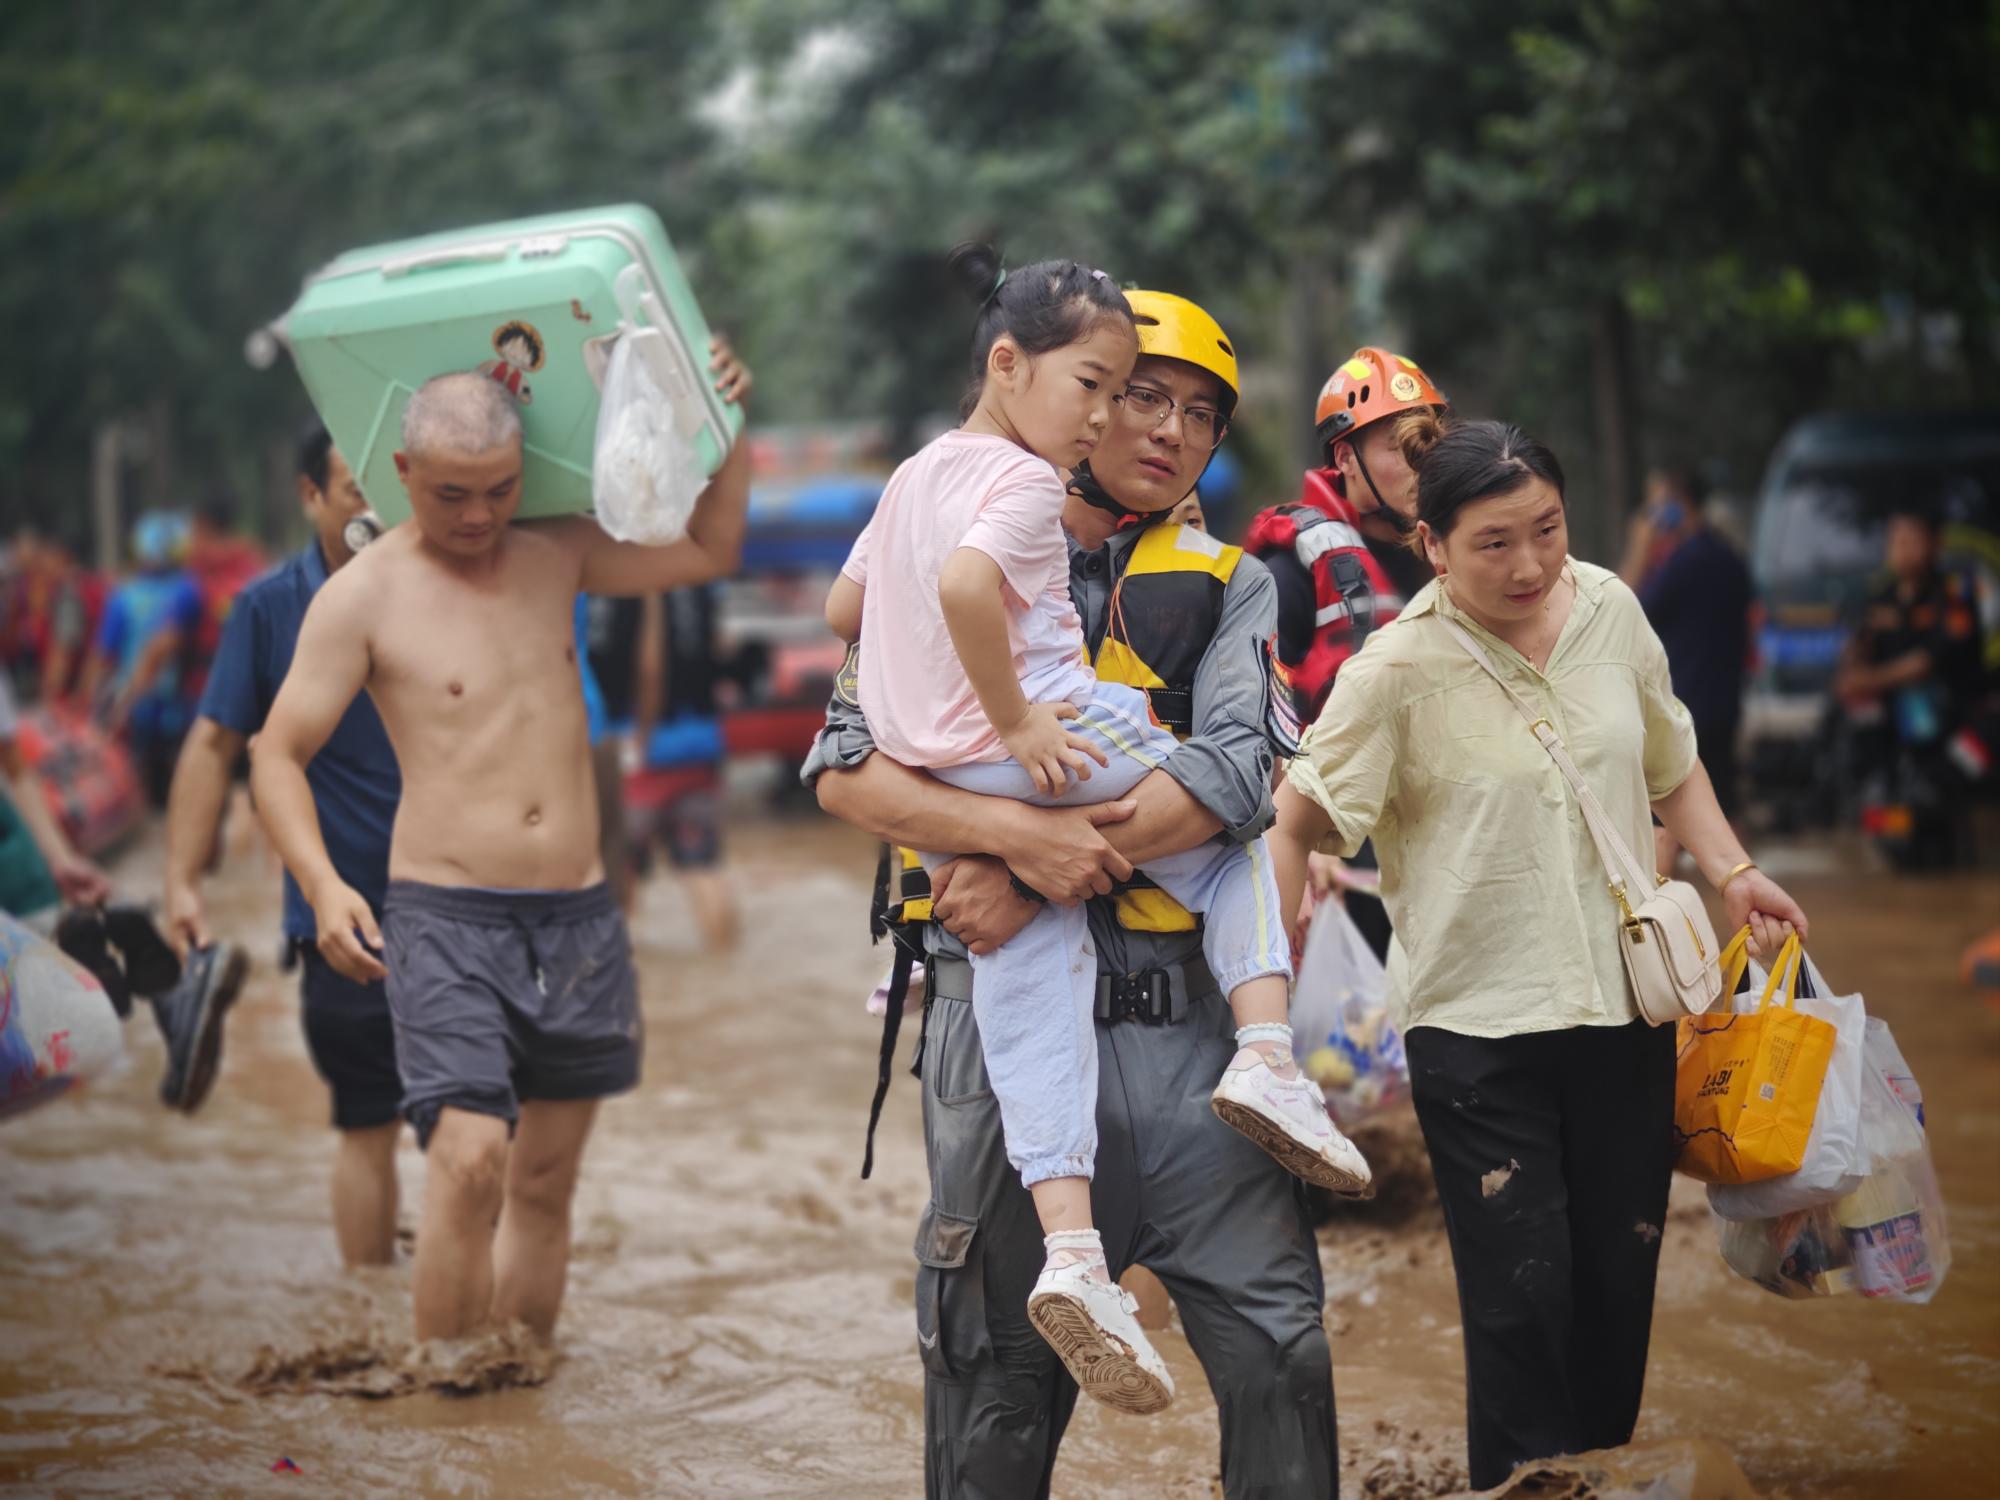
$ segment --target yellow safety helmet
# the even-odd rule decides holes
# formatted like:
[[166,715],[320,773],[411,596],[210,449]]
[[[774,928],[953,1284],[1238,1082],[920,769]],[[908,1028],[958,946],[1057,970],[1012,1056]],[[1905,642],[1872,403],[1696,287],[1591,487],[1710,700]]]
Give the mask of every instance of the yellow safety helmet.
[[1232,413],[1240,395],[1237,359],[1232,345],[1215,319],[1198,304],[1174,294],[1145,290],[1128,290],[1125,295],[1133,314],[1141,354],[1180,359],[1218,377],[1228,391],[1227,406]]

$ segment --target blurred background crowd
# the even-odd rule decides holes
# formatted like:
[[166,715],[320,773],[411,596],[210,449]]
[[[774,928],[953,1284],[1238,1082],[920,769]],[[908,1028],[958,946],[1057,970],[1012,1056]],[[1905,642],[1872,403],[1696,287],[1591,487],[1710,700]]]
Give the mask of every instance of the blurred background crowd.
[[[625,0],[414,7],[367,3],[294,13],[227,0],[138,9],[86,2],[11,6],[2,20],[0,253],[50,271],[0,283],[14,357],[0,365],[0,520],[7,546],[0,650],[30,717],[30,755],[64,757],[72,781],[105,759],[89,721],[124,743],[135,785],[159,792],[234,590],[303,538],[292,460],[305,395],[263,328],[312,269],[350,245],[549,209],[636,198],[659,207],[710,313],[759,372],[756,522],[745,573],[700,611],[718,728],[731,756],[800,754],[837,661],[817,624],[817,599],[896,461],[951,419],[966,333],[940,258],[954,237],[991,236],[1015,260],[1074,253],[1135,284],[1187,292],[1219,315],[1243,355],[1245,403],[1201,490],[1211,528],[1233,541],[1258,507],[1290,497],[1311,450],[1312,392],[1356,343],[1385,343],[1418,357],[1463,413],[1505,413],[1571,456],[1575,545],[1639,585],[1674,651],[1710,662],[1705,743],[1737,752],[1720,778],[1754,822],[1781,828],[1864,828],[1900,864],[1974,860],[2000,658],[2000,133],[1993,6],[1926,6],[1887,27],[1859,3],[1374,0],[1117,0],[1059,7],[992,0],[687,0],[667,19]],[[74,826],[101,790],[66,797]]]

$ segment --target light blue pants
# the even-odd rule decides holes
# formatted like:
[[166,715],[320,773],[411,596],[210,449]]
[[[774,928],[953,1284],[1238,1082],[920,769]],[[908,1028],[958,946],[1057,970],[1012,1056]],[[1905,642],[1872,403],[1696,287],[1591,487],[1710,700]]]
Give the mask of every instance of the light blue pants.
[[[1049,904],[1019,934],[994,952],[974,959],[973,1009],[993,1090],[999,1104],[1009,1160],[1027,1186],[1054,1177],[1091,1177],[1096,1147],[1097,1061],[1094,1010],[1098,966],[1084,907]],[[1147,863],[1142,871],[1190,912],[1204,913],[1203,954],[1225,995],[1253,977],[1291,973],[1289,946],[1270,857],[1259,839],[1245,846],[1210,843]],[[1028,773],[1011,759],[933,770],[937,777],[965,790],[1048,806],[1087,806],[1123,797],[1177,748],[1173,735],[1152,721],[1143,692],[1117,684],[1100,684],[1089,707],[1065,727],[1107,753],[1110,763],[1052,796],[1038,794]],[[925,853],[926,868],[934,869],[953,856]]]

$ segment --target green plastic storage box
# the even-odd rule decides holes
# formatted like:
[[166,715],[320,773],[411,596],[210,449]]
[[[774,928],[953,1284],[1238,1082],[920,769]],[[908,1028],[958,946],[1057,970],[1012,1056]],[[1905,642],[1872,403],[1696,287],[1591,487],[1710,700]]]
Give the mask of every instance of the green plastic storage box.
[[481,226],[351,251],[308,278],[297,302],[274,329],[290,346],[304,385],[372,507],[392,524],[409,516],[408,500],[394,466],[404,406],[416,388],[436,374],[477,368],[507,388],[521,404],[525,450],[521,516],[590,512],[600,386],[612,344],[625,323],[708,474],[717,470],[743,423],[743,409],[720,400],[708,371],[710,332],[657,214],[641,205],[622,205]]

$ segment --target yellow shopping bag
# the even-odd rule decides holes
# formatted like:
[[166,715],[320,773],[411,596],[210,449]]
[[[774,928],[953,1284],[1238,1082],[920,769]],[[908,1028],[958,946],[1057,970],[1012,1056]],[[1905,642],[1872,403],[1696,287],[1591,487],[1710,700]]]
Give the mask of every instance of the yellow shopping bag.
[[1729,1005],[1748,962],[1748,928],[1736,934],[1721,956],[1726,1005],[1703,1015],[1679,1021],[1675,1119],[1679,1171],[1709,1183],[1749,1183],[1796,1172],[1803,1162],[1837,1035],[1835,1025],[1792,1008],[1802,967],[1802,951],[1795,935],[1781,949],[1755,1009],[1737,1013]]

